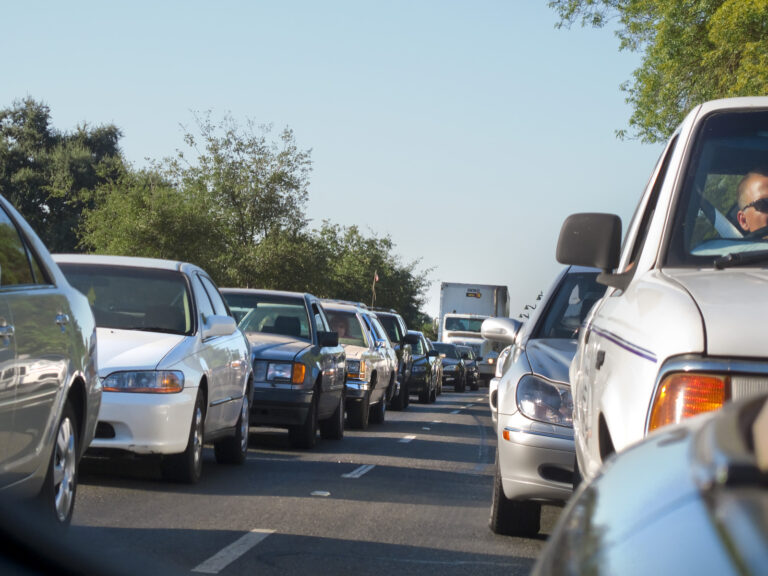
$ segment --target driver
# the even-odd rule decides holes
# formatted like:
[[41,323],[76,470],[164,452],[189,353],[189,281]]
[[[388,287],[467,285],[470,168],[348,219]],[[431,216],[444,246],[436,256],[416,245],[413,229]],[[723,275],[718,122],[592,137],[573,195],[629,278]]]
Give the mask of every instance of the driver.
[[738,223],[747,234],[768,226],[768,168],[759,168],[748,172],[738,185],[738,203],[739,209],[737,213]]

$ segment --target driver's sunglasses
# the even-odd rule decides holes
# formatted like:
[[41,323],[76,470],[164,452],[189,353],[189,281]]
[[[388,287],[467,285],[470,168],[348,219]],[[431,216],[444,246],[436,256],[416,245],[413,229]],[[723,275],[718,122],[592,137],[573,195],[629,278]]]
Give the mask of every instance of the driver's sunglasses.
[[742,209],[742,211],[748,208],[753,207],[758,211],[762,213],[768,213],[768,197],[763,197],[752,202],[746,205]]

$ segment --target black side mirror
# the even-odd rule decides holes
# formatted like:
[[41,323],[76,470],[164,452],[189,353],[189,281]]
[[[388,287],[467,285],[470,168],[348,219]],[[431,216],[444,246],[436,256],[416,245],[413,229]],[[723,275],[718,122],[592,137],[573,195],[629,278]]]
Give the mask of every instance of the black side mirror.
[[338,346],[339,342],[338,337],[338,332],[332,331],[318,331],[318,343],[320,347],[333,347]]

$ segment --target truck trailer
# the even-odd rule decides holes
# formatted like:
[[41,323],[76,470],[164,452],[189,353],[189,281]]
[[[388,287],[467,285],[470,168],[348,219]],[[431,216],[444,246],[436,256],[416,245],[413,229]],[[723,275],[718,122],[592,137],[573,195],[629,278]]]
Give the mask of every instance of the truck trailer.
[[441,286],[439,315],[438,320],[438,341],[469,345],[482,360],[478,363],[481,380],[486,386],[494,374],[496,359],[500,350],[500,345],[483,339],[479,333],[483,320],[490,317],[509,317],[509,308],[510,304],[508,287],[504,285],[491,285],[443,282]]

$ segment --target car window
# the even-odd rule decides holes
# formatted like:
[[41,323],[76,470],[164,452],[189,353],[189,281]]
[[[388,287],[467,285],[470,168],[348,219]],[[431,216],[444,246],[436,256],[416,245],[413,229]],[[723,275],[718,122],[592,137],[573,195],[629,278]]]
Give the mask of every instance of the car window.
[[422,338],[418,338],[416,342],[412,344],[412,353],[415,355],[422,355],[426,354],[425,346]]
[[326,309],[325,311],[331,330],[336,331],[339,337],[339,343],[344,344],[364,347],[368,346],[367,340],[364,334],[363,326],[355,313],[344,311]]
[[386,331],[380,323],[377,317],[369,315],[366,315],[366,318],[369,322],[370,327],[374,334],[377,340],[386,342],[392,344]]
[[0,207],[0,289],[5,286],[27,285],[47,282],[34,256],[28,249],[19,232],[7,213]]
[[[753,238],[749,232],[754,232],[768,220],[768,200],[760,204],[760,198],[767,196],[763,185],[759,194],[752,194],[750,183],[756,179],[768,182],[768,111],[731,111],[713,114],[706,118],[698,132],[673,222],[674,232],[666,258],[667,265],[686,266],[710,266],[714,259],[733,253],[766,250],[768,246],[768,233],[763,232]],[[739,221],[739,212],[744,214],[744,224]],[[741,183],[744,194],[738,197]],[[753,222],[761,222],[759,227]]]
[[322,308],[318,304],[314,303],[312,305],[312,311],[314,316],[316,329],[319,331],[330,331],[329,325]]
[[606,291],[605,286],[597,283],[597,273],[584,272],[586,273],[573,273],[565,275],[556,292],[549,300],[547,307],[532,333],[532,338],[556,338],[575,339],[578,335],[578,331],[588,312]]
[[193,327],[193,315],[187,280],[182,273],[172,270],[76,263],[59,263],[60,267],[71,284],[88,298],[94,314],[97,326],[105,328],[191,334]]
[[227,294],[226,299],[236,316],[245,313],[238,326],[245,332],[253,332],[277,334],[310,341],[310,324],[306,306],[303,298],[264,294]]
[[226,316],[230,315],[229,311],[217,288],[210,278],[202,275],[198,275],[210,301],[211,301],[215,314]]
[[451,345],[448,345],[440,343],[433,343],[434,348],[444,357],[454,359],[460,359],[460,356],[456,347]]
[[403,336],[402,327],[395,316],[384,314],[378,314],[377,318],[380,323],[386,332],[391,342],[402,342]]

